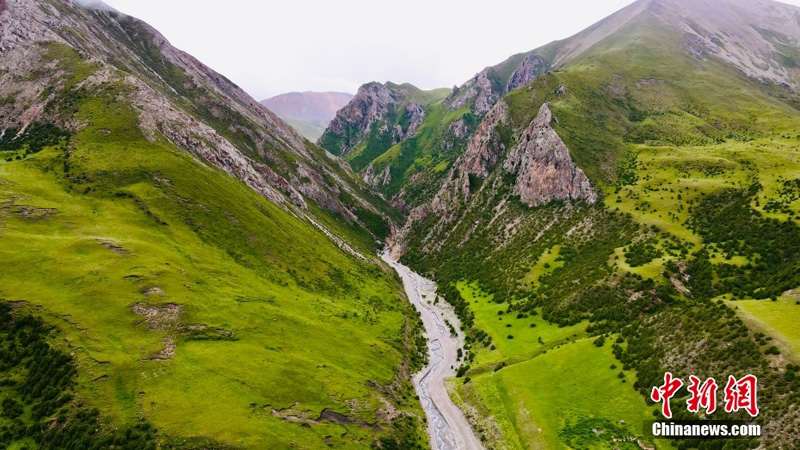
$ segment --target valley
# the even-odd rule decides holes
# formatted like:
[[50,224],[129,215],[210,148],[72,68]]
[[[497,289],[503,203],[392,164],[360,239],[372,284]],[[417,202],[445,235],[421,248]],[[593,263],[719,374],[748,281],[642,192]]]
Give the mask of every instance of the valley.
[[407,296],[421,316],[425,329],[425,336],[428,340],[429,363],[414,378],[415,385],[424,409],[428,417],[428,428],[433,448],[437,450],[479,450],[483,448],[463,414],[450,398],[445,385],[446,380],[455,375],[455,368],[461,358],[464,336],[459,333],[459,322],[451,307],[438,298],[434,283],[420,276],[391,258],[389,251],[382,253],[382,259],[397,271],[403,281]]
[[[355,94],[296,92],[258,102],[236,84],[172,45],[152,26],[107,7],[62,0],[0,1],[0,449],[259,449],[263,448],[404,450],[613,449],[784,450],[800,447],[800,123],[800,8],[766,0],[639,0],[578,33],[486,67],[454,89],[422,90],[410,83],[368,82]],[[763,428],[763,437],[748,439],[650,439],[641,425],[662,415],[649,395],[668,371],[681,379],[757,375],[760,415],[739,412],[691,413],[684,406],[690,393],[683,387],[673,399],[676,420],[751,420]]]

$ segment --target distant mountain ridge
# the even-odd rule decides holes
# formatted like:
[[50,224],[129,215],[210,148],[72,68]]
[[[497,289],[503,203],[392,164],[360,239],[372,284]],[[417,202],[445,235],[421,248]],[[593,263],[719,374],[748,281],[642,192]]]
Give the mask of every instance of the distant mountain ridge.
[[319,139],[327,126],[334,118],[337,112],[342,108],[353,98],[353,94],[338,92],[318,92],[307,91],[303,92],[292,92],[278,95],[259,102],[285,120],[306,138],[313,142]]

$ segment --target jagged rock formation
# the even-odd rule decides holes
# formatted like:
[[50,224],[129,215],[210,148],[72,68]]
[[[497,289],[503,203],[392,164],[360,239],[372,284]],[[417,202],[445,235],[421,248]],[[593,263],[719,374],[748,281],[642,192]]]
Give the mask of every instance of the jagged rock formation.
[[348,104],[338,112],[319,141],[321,146],[336,155],[347,156],[349,152],[365,143],[371,131],[383,135],[388,135],[392,145],[398,143],[414,133],[424,119],[425,113],[422,105],[410,99],[411,95],[408,89],[389,83],[383,84],[376,82],[371,82],[360,87],[358,92]]
[[540,56],[536,54],[530,54],[526,56],[521,65],[512,75],[506,87],[505,91],[508,92],[528,84],[547,69],[547,62]]
[[472,112],[477,115],[481,115],[489,111],[494,103],[498,100],[499,94],[494,88],[489,76],[491,70],[487,68],[477,74],[471,79],[459,87],[455,88],[445,101],[449,110],[454,111],[463,107],[471,106]]
[[387,166],[381,171],[377,173],[374,165],[370,164],[361,174],[362,178],[365,182],[371,186],[375,187],[384,186],[388,185],[391,181],[391,168]]
[[448,180],[431,203],[431,210],[440,213],[452,212],[455,205],[469,202],[472,185],[471,176],[483,179],[487,178],[501,156],[506,150],[496,129],[499,124],[505,124],[507,120],[508,108],[505,102],[499,101],[486,116],[468,142],[466,151],[458,158],[450,172]]
[[533,81],[536,77],[547,71],[549,67],[548,62],[538,54],[532,53],[515,55],[498,65],[485,68],[461,86],[455,87],[445,102],[449,110],[453,111],[465,107],[470,107],[473,114],[480,116],[488,112],[502,96]]
[[537,116],[523,134],[519,142],[509,153],[503,165],[505,171],[516,174],[514,193],[520,196],[521,201],[531,206],[541,205],[553,200],[584,200],[593,204],[597,199],[597,195],[583,171],[575,165],[571,158],[567,147],[550,125],[553,119],[548,102],[541,107]]
[[[0,129],[23,129],[31,123],[48,122],[75,131],[85,125],[73,119],[71,110],[64,108],[64,98],[74,95],[89,95],[116,83],[124,85],[120,99],[136,107],[142,133],[150,140],[164,139],[241,180],[276,204],[305,211],[309,201],[340,215],[350,222],[358,221],[352,210],[353,206],[374,210],[371,204],[363,200],[360,192],[364,187],[343,162],[307,142],[297,132],[234,84],[193,57],[175,48],[157,31],[145,23],[117,12],[99,2],[94,8],[82,7],[64,0],[19,0],[5,4],[0,19],[0,98],[8,99],[3,105]],[[74,87],[68,73],[77,67],[93,73]],[[348,192],[358,205],[347,205],[341,199],[340,192]]]
[[[583,171],[574,163],[566,146],[551,125],[553,118],[548,102],[542,105],[536,117],[518,137],[515,144],[504,141],[501,130],[509,126],[508,105],[501,100],[486,115],[468,142],[466,151],[456,161],[450,171],[446,180],[431,202],[413,209],[410,214],[408,223],[398,239],[401,243],[406,238],[402,235],[412,228],[415,222],[434,214],[440,219],[431,234],[444,233],[463,217],[466,209],[487,207],[484,205],[471,204],[472,197],[481,189],[496,190],[505,182],[503,174],[514,174],[512,193],[519,196],[521,201],[530,207],[537,206],[556,200],[569,202],[582,201],[592,204],[598,200],[598,194]],[[507,144],[512,145],[509,151]]]

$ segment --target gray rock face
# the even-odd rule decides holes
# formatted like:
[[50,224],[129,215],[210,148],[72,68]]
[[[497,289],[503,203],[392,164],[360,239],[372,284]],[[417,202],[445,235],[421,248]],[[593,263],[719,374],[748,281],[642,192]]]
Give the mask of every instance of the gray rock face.
[[414,135],[423,123],[425,118],[425,110],[421,105],[412,101],[405,106],[404,111],[405,116],[410,123],[404,131],[400,125],[396,125],[395,130],[395,143],[402,141]]
[[452,168],[447,181],[434,198],[431,204],[432,210],[439,213],[444,213],[453,209],[457,204],[466,203],[470,200],[471,184],[470,175],[483,179],[487,178],[505,151],[504,147],[496,130],[498,124],[505,124],[507,120],[508,108],[506,102],[500,101],[488,113],[468,142],[466,151],[457,159]]
[[540,108],[537,116],[521,136],[517,145],[512,149],[503,165],[503,169],[517,175],[514,191],[522,201],[530,206],[540,205],[553,200],[583,200],[594,204],[597,200],[597,194],[583,171],[575,165],[566,146],[551,126],[553,118],[548,102]]
[[509,92],[517,88],[528,84],[541,74],[547,70],[547,64],[543,58],[535,53],[530,55],[526,56],[521,65],[512,75],[506,87],[506,92]]
[[339,111],[329,125],[320,141],[322,144],[326,136],[340,138],[341,142],[337,148],[328,148],[328,150],[336,154],[343,155],[349,150],[358,146],[365,140],[373,123],[385,121],[391,105],[397,102],[397,93],[380,83],[372,82],[361,86],[353,99],[343,108]]
[[463,141],[467,136],[469,132],[468,126],[463,118],[459,118],[449,124],[441,143],[441,149],[445,151],[451,150],[457,146],[463,145]]
[[[390,132],[392,143],[396,144],[414,135],[425,120],[425,111],[423,106],[414,101],[408,101],[409,93],[401,86],[371,82],[360,87],[358,93],[347,105],[337,112],[336,116],[331,122],[320,139],[319,144],[334,154],[346,156],[348,152],[364,143],[367,139],[375,123],[382,133]],[[398,116],[402,116],[406,127],[393,123]]]
[[486,178],[505,150],[499,135],[496,130],[497,125],[506,123],[508,112],[508,106],[504,101],[500,101],[489,111],[468,142],[466,151],[460,158],[456,165],[459,171],[465,174],[473,174],[481,178]]
[[472,112],[477,115],[482,115],[490,110],[497,101],[500,93],[494,91],[493,85],[489,77],[489,68],[487,68],[477,74],[463,85],[452,92],[445,101],[449,110],[454,111],[467,105],[472,101]]
[[[517,88],[528,84],[548,69],[548,64],[542,57],[536,54],[529,54],[520,63],[514,62],[513,57],[497,66],[487,67],[461,86],[454,89],[445,101],[449,110],[453,111],[469,105],[473,114],[480,116],[488,112],[503,95]],[[503,72],[502,66],[506,66],[511,64],[520,64],[514,70],[507,82],[499,73]],[[506,83],[504,87],[501,83]]]
[[361,175],[363,180],[372,187],[377,188],[381,186],[385,186],[390,184],[392,178],[391,175],[391,168],[388,166],[384,168],[381,172],[376,172],[374,164],[370,164],[363,172]]

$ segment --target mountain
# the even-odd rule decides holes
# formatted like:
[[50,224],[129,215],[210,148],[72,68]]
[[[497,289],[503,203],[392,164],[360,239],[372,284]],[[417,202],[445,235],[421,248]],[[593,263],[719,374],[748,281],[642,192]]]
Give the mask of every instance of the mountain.
[[[652,387],[661,385],[667,370],[681,379],[757,375],[762,412],[756,419],[767,437],[751,444],[765,448],[797,448],[799,385],[797,381],[800,342],[778,317],[799,317],[797,258],[792,253],[800,241],[797,195],[799,107],[794,53],[800,45],[800,9],[771,1],[715,0],[701,3],[679,0],[640,0],[576,35],[488,67],[456,89],[440,105],[442,113],[428,112],[418,132],[372,164],[395,160],[389,171],[395,189],[383,189],[393,202],[409,209],[409,220],[395,238],[394,253],[407,265],[432,277],[465,324],[472,343],[452,392],[488,448],[612,448],[612,439],[627,438],[643,447],[724,448],[727,442],[651,441],[633,423],[662,415],[649,398]],[[688,397],[685,387],[673,403],[673,411]],[[676,419],[698,418],[681,406]],[[713,419],[750,416],[716,412]],[[601,427],[607,436],[588,433]]]
[[304,137],[313,142],[317,141],[339,110],[343,107],[354,97],[350,94],[335,92],[310,92],[294,92],[283,94],[261,101],[261,103],[279,116],[301,133]]
[[[370,184],[381,188],[394,202],[396,206],[417,205],[431,200],[435,193],[426,187],[437,185],[459,154],[454,148],[464,148],[466,136],[472,135],[480,120],[500,98],[544,73],[560,69],[644,14],[656,17],[665,26],[682,34],[680,45],[700,59],[714,58],[733,65],[751,77],[789,86],[797,86],[797,68],[795,63],[798,33],[795,7],[774,2],[756,2],[743,0],[727,2],[714,1],[696,5],[674,1],[637,2],[568,39],[553,42],[538,49],[512,56],[499,64],[485,68],[468,81],[453,89],[441,106],[434,105],[427,118],[417,129],[413,139],[396,147],[387,147],[385,143],[349,144],[343,152],[354,151],[359,145],[365,148],[366,159],[376,163],[368,166],[361,163],[353,166]],[[322,140],[322,146],[335,151]]]
[[425,121],[430,107],[440,102],[450,90],[442,89],[423,91],[409,84],[398,85],[390,82],[384,84],[373,82],[361,86],[355,97],[343,108],[337,114],[319,140],[319,145],[334,154],[339,155],[346,159],[355,171],[362,172],[366,181],[373,186],[388,185],[392,181],[389,172],[382,167],[378,170],[375,160],[419,132],[419,128]]
[[374,253],[399,216],[337,158],[314,145],[231,82],[171,44],[151,26],[96,2],[89,8],[64,0],[0,0],[0,299],[0,385],[2,446],[40,448],[347,448],[424,443],[423,414],[408,377],[425,362],[424,344],[418,338],[422,326],[403,296],[400,284]]

